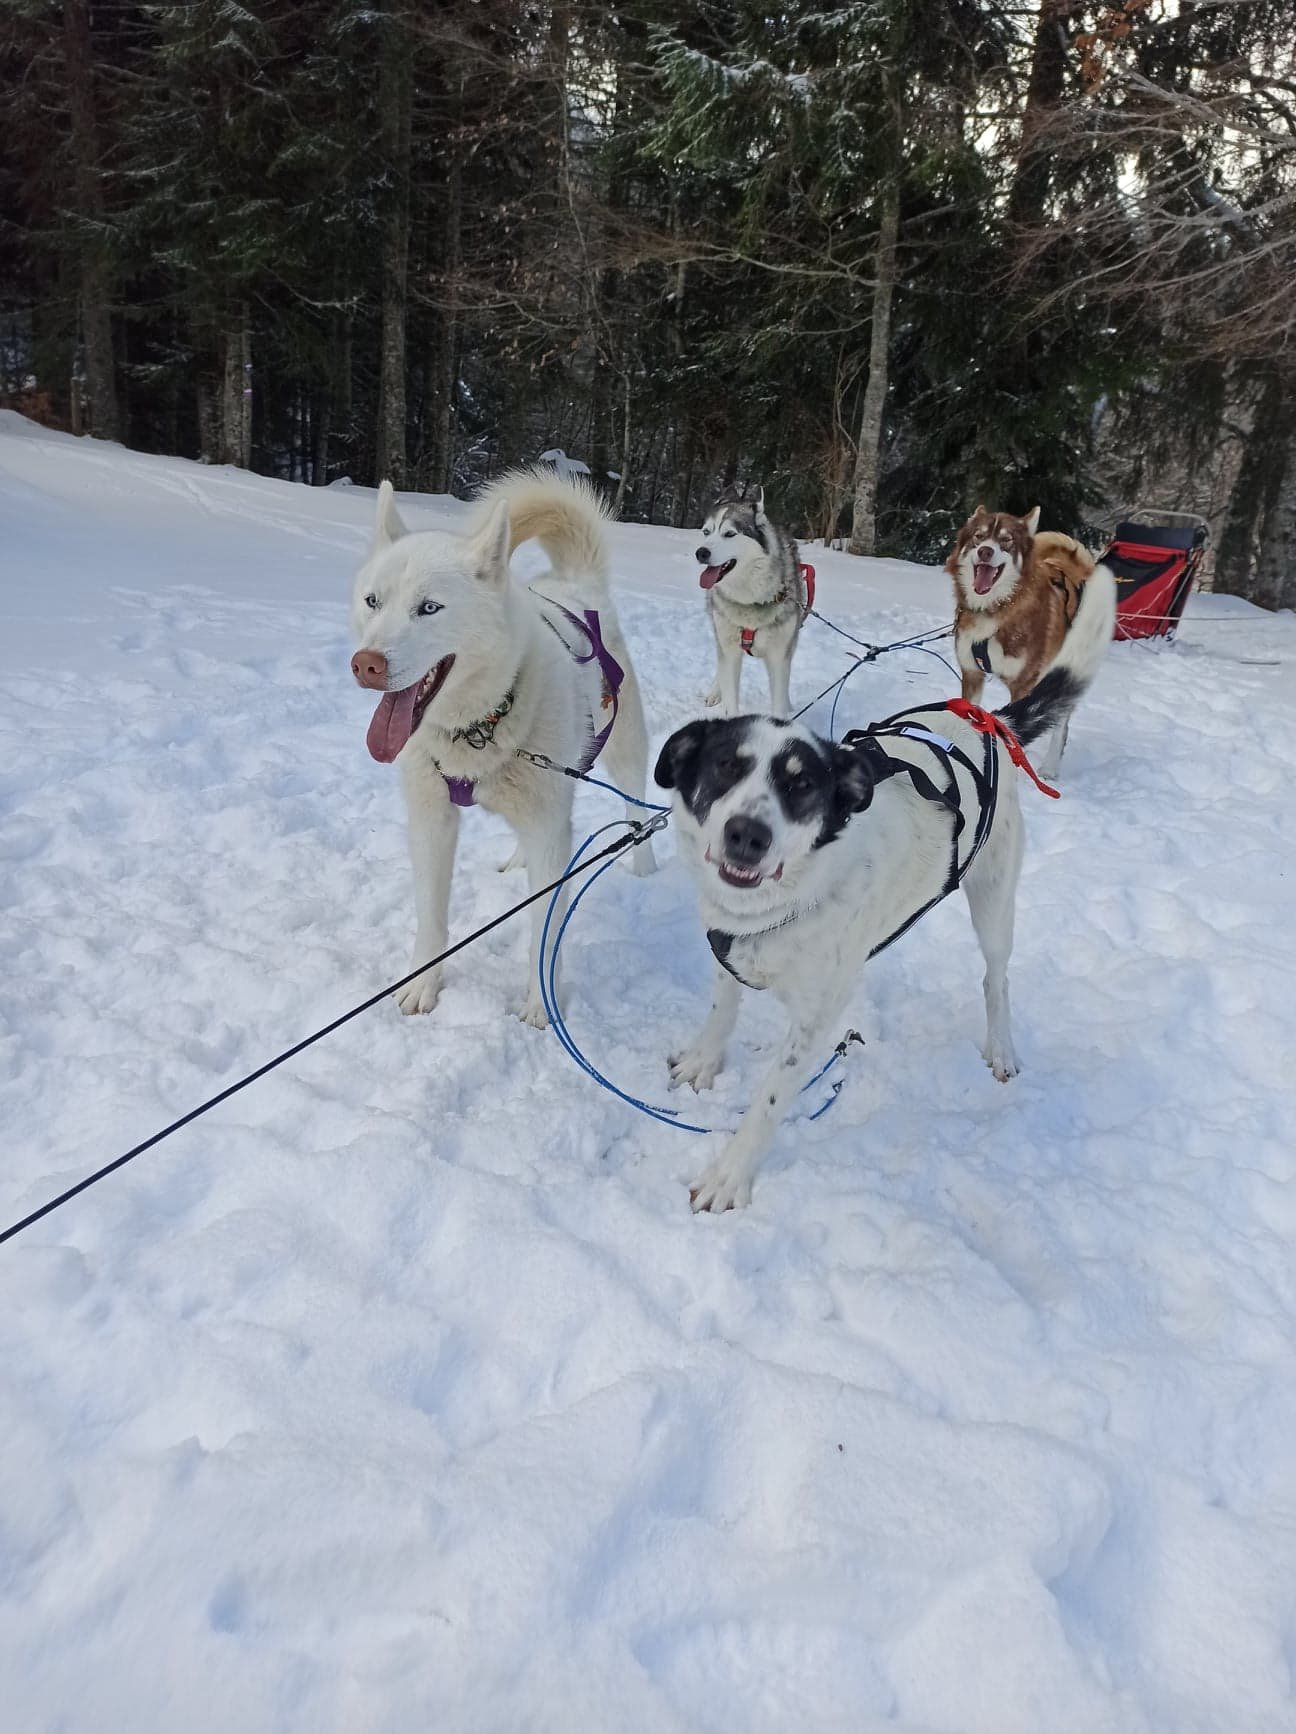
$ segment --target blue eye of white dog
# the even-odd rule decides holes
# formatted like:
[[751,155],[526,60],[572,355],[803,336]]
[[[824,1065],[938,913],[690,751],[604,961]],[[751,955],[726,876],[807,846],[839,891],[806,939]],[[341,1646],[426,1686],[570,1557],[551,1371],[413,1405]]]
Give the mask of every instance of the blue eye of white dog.
[[378,596],[374,593],[369,593],[364,599],[366,604],[371,610],[375,610],[380,606]]
[[429,616],[441,611],[443,605],[430,599],[425,599],[417,607],[416,614],[420,616]]

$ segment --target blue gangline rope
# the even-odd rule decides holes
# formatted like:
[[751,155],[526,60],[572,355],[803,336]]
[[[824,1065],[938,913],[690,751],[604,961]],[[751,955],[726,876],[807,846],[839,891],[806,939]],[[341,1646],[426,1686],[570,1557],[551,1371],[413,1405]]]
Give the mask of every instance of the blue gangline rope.
[[[683,1120],[679,1110],[663,1108],[647,1102],[625,1091],[597,1068],[577,1044],[558,1005],[556,983],[558,956],[569,926],[585,894],[613,861],[613,857],[588,878],[571,902],[550,946],[550,932],[558,900],[557,894],[551,897],[542,931],[539,966],[539,982],[543,1004],[554,1033],[566,1052],[591,1079],[627,1104],[667,1125],[695,1134],[723,1132],[724,1128],[702,1126]],[[573,854],[567,872],[579,863],[585,852],[597,839],[620,822],[613,822],[591,833]],[[802,1094],[812,1088],[842,1057],[835,1049],[831,1056],[803,1087]],[[832,1106],[842,1087],[841,1081],[835,1081],[829,1099],[808,1118],[815,1121]],[[656,807],[657,813],[668,814],[669,808]]]

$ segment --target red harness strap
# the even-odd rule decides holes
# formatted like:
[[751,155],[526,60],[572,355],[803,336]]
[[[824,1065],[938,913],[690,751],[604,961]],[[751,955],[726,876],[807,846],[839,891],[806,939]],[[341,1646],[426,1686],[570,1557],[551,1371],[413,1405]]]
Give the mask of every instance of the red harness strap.
[[[806,604],[802,619],[813,609],[815,597],[815,568],[807,564],[800,564],[799,571],[806,590]],[[743,629],[741,635],[741,646],[743,653],[749,656],[754,654],[754,647],[757,629]]]
[[1060,798],[1060,792],[1043,782],[1030,763],[1018,738],[1000,717],[966,700],[960,698],[947,701],[947,709],[967,722],[979,732],[993,736],[1004,744],[1014,765],[1025,772],[1042,792],[1052,798]]

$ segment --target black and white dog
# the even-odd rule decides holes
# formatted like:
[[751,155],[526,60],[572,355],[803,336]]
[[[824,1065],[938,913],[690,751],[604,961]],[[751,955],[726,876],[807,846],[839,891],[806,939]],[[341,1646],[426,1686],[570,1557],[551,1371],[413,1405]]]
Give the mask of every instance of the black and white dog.
[[[667,740],[656,765],[656,783],[671,791],[681,853],[696,876],[702,916],[717,961],[712,1011],[692,1045],[669,1061],[673,1081],[708,1088],[720,1070],[737,1015],[740,985],[773,991],[790,1015],[787,1037],[736,1132],[691,1190],[693,1209],[719,1211],[749,1202],[752,1179],[791,1103],[837,1040],[846,1005],[867,960],[961,881],[985,961],[986,1061],[1001,1082],[1017,1073],[1006,982],[1024,834],[1009,746],[939,705],[840,743],[827,742],[802,725],[753,716],[690,722]],[[1031,694],[999,714],[1023,744],[1063,722],[1084,688],[1069,668],[1058,665]]]
[[765,663],[769,684],[771,710],[776,717],[790,714],[789,684],[791,663],[809,602],[794,541],[770,521],[764,512],[763,489],[749,497],[740,490],[721,494],[706,517],[696,553],[717,649],[717,670],[714,684],[704,701],[708,706],[720,705],[727,716],[738,713],[743,656],[748,653]]

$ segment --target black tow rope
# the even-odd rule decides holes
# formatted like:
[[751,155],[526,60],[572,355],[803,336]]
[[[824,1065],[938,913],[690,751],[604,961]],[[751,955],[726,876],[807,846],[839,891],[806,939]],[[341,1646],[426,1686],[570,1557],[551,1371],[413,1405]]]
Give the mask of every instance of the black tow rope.
[[463,950],[534,903],[553,894],[560,886],[584,873],[603,860],[643,841],[660,822],[649,821],[631,826],[626,834],[452,945],[438,955],[377,992],[225,1088],[13,1224],[0,1232],[0,1244],[4,1243],[278,1067],[370,1009],[412,981]]
[[[939,718],[949,713],[945,705],[900,713],[865,730],[847,731],[842,744],[867,756],[874,783],[896,775],[908,775],[918,795],[946,809],[952,820],[950,864],[942,888],[869,953],[872,958],[891,945],[961,884],[989,835],[997,805],[999,763],[996,737],[983,733],[983,762],[979,768],[964,750],[940,735],[937,729],[914,728],[914,718],[925,716]],[[921,767],[887,754],[880,737],[897,737],[929,748],[946,771],[948,781],[941,787]],[[961,861],[959,849],[966,822],[951,760],[956,761],[971,777],[978,801],[978,816],[970,849]]]

